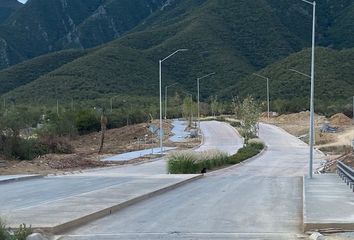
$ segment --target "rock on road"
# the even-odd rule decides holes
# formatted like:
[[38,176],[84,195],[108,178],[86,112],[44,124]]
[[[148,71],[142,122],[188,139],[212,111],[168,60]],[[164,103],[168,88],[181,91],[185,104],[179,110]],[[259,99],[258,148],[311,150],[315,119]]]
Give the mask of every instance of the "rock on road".
[[297,239],[297,235],[301,233],[302,211],[302,177],[307,171],[309,149],[307,145],[284,131],[274,126],[262,124],[260,128],[260,137],[266,142],[268,149],[263,155],[254,160],[244,164],[213,173],[204,178],[159,196],[134,205],[108,217],[96,221],[68,233],[60,239],[152,239],[285,239]]

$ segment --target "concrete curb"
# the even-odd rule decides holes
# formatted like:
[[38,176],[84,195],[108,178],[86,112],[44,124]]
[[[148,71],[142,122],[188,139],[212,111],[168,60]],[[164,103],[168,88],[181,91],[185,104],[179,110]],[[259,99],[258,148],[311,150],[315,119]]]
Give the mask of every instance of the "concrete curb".
[[169,191],[177,188],[183,185],[202,178],[204,175],[199,175],[168,186],[134,198],[110,207],[104,209],[96,212],[76,219],[65,223],[63,223],[53,227],[36,227],[36,229],[40,229],[46,232],[53,234],[59,234],[67,231],[71,229],[79,227],[90,222],[106,216],[116,212],[120,210],[142,201],[159,195]]
[[303,176],[302,179],[302,201],[303,199],[302,204],[302,221],[303,223],[302,228],[303,232],[304,232],[308,231],[307,227],[305,223],[307,218],[306,213],[306,202],[305,185],[305,176]]
[[32,176],[26,176],[14,178],[2,180],[0,180],[0,184],[4,184],[8,183],[17,182],[29,180],[37,179],[45,177],[45,175],[34,175]]
[[306,176],[302,176],[303,185],[302,183],[303,189],[303,215],[302,213],[303,223],[302,227],[303,232],[318,231],[320,231],[326,229],[337,229],[343,231],[353,231],[354,229],[354,223],[345,222],[339,223],[341,222],[331,223],[330,221],[326,222],[322,222],[318,223],[314,222],[308,222],[307,218],[306,195]]

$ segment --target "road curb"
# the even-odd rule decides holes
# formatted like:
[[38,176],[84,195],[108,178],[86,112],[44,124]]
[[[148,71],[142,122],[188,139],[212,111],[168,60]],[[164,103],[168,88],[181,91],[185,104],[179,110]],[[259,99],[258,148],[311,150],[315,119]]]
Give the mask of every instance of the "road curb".
[[305,223],[306,219],[307,219],[306,212],[306,202],[305,185],[305,176],[304,176],[300,179],[302,179],[302,224],[303,222],[302,227],[303,232],[306,232],[307,231],[307,227]]
[[353,231],[354,229],[354,222],[331,222],[331,220],[329,220],[325,219],[324,221],[320,222],[312,222],[308,221],[307,213],[306,198],[306,176],[303,176],[302,181],[303,179],[303,215],[302,213],[303,221],[302,227],[303,232],[316,231],[322,232],[321,231],[321,230],[328,229],[337,229],[341,231]]
[[19,182],[29,180],[37,179],[45,177],[45,175],[34,175],[32,176],[26,176],[14,178],[2,180],[0,180],[0,184],[4,184],[8,183]]
[[204,176],[200,174],[188,179],[179,182],[162,188],[142,195],[131,199],[126,201],[104,209],[96,212],[58,225],[53,227],[35,227],[35,229],[40,229],[44,231],[49,233],[58,235],[59,234],[81,226],[93,221],[112,214],[132,205],[138,203],[142,201],[159,195],[169,191],[196,180],[200,179]]

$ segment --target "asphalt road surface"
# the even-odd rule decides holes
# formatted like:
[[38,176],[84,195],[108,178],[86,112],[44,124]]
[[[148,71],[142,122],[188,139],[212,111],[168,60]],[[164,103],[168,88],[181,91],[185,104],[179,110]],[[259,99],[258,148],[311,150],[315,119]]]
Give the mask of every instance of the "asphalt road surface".
[[[95,221],[68,233],[61,239],[193,239],[296,239],[301,232],[302,217],[302,176],[307,173],[307,166],[309,149],[307,145],[279,128],[268,125],[260,125],[260,137],[266,142],[268,149],[265,154],[256,159],[247,163],[210,174],[202,179],[156,197],[127,208],[108,217]],[[218,127],[210,136],[220,145],[228,139],[218,140],[217,135],[221,131]],[[209,125],[214,123],[202,123]]]

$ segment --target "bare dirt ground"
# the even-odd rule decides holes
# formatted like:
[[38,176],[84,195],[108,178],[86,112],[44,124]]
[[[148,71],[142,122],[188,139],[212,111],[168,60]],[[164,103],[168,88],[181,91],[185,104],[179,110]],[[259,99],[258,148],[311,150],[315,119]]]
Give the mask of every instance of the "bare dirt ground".
[[[329,167],[327,168],[331,171],[335,170],[335,162],[338,160],[343,160],[348,164],[354,167],[354,156],[352,153],[352,149],[351,145],[354,138],[354,128],[353,121],[342,113],[338,113],[329,118],[318,115],[315,116],[315,126],[316,130],[315,141],[315,147],[327,154]],[[303,141],[308,142],[308,137],[310,117],[309,111],[284,115],[276,117],[272,117],[269,121],[263,113],[262,121],[271,123],[280,127],[303,140]],[[321,133],[320,129],[323,123],[329,123],[330,126],[338,128],[337,133]]]
[[[98,154],[101,133],[97,132],[82,136],[79,136],[74,139],[68,140],[73,147],[74,150],[72,154],[48,154],[37,158],[32,161],[25,161],[7,160],[2,156],[0,156],[0,175],[23,174],[48,174],[78,171],[85,169],[132,163],[136,163],[145,161],[149,161],[157,156],[148,156],[125,162],[101,162],[100,159],[127,152],[141,150],[149,148],[158,147],[159,141],[158,137],[150,132],[147,123],[132,125],[116,129],[107,130],[105,137],[105,142],[102,154]],[[181,149],[193,148],[201,143],[198,139],[189,139],[184,143],[173,143],[167,139],[172,135],[171,131],[173,127],[170,120],[164,124],[164,130],[167,134],[164,140],[164,145],[170,147],[177,147]],[[153,124],[157,125],[159,123],[154,120]]]

